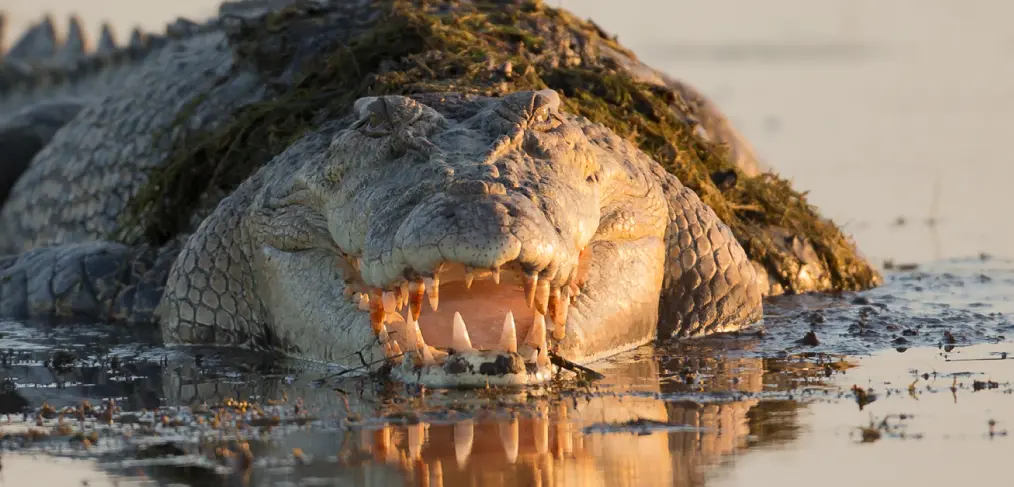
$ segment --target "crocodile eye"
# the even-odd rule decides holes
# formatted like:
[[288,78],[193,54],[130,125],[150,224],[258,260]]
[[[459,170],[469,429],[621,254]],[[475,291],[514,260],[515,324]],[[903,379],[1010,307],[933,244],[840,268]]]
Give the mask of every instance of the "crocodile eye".
[[536,130],[547,131],[554,129],[561,125],[563,119],[548,105],[543,105],[534,111],[530,119],[530,126]]
[[376,112],[371,112],[367,118],[366,130],[373,130],[382,129],[381,124],[383,123],[382,116]]

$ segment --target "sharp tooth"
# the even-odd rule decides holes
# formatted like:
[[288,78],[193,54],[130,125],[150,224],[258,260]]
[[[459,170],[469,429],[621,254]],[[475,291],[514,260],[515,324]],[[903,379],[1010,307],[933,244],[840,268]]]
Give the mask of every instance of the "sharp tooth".
[[557,323],[554,319],[553,324],[552,336],[554,340],[558,341],[562,340],[565,336],[566,326],[566,322],[561,322]]
[[550,296],[549,306],[550,316],[554,323],[565,325],[570,303],[569,298],[569,290],[565,289],[562,293],[560,289],[553,289],[553,290]]
[[402,340],[405,345],[406,351],[413,352],[417,352],[421,346],[425,346],[425,344],[422,340],[422,336],[418,326],[418,322],[410,315],[408,320],[406,322],[404,339]]
[[537,366],[544,367],[549,365],[548,349],[549,349],[546,339],[547,335],[545,317],[539,313],[535,313],[532,327],[525,339],[525,344],[538,350],[535,361]]
[[495,284],[499,285],[500,283],[501,276],[499,267],[494,267],[490,269],[492,274],[492,278]]
[[515,322],[512,311],[508,311],[505,318],[499,344],[499,347],[506,352],[517,352],[517,343]]
[[370,311],[370,304],[369,295],[364,293],[357,293],[354,298],[357,302],[358,308],[363,311]]
[[385,315],[382,294],[379,290],[374,290],[372,293],[372,299],[369,299],[371,325],[372,329],[375,334],[379,334],[382,328]]
[[425,345],[421,345],[421,351],[422,363],[425,365],[435,365],[436,361],[434,356],[432,347]]
[[550,359],[548,353],[548,346],[545,345],[538,350],[538,354],[535,362],[538,367],[548,367],[550,364]]
[[465,281],[466,289],[470,289],[475,277],[475,273],[473,268],[466,266],[465,271]]
[[533,324],[526,337],[525,336],[524,344],[537,349],[544,349],[546,346],[546,325],[544,315],[535,312],[534,317]]
[[453,316],[452,345],[451,345],[455,352],[466,352],[475,350],[472,345],[467,330],[466,326],[459,312],[456,311]]
[[423,295],[425,291],[425,286],[422,280],[417,279],[409,283],[408,300],[410,313],[413,317],[417,321],[421,313]]
[[501,423],[499,427],[500,432],[500,436],[508,461],[513,464],[517,459],[519,451],[519,427],[517,419],[512,419],[509,424],[505,424]]
[[462,421],[453,425],[454,444],[455,454],[458,466],[463,469],[467,462],[472,450],[474,438],[474,424],[471,419]]
[[396,299],[397,297],[397,308],[400,312],[408,301],[408,285],[407,281],[403,281],[397,290]]
[[403,352],[400,346],[396,340],[391,340],[387,342],[388,344],[388,351],[389,353],[388,357],[394,357],[399,356],[403,354]]
[[427,294],[430,306],[433,311],[437,311],[439,298],[439,277],[435,275],[431,278],[424,278],[425,291]]
[[550,282],[547,280],[541,280],[536,288],[534,301],[535,309],[540,313],[547,314],[548,303],[550,292]]
[[534,299],[536,292],[536,288],[538,284],[538,274],[533,272],[533,273],[523,275],[523,283],[526,301],[529,308],[533,306]]
[[382,295],[382,300],[384,309],[388,311],[392,312],[396,311],[397,305],[397,300],[393,291],[385,291]]

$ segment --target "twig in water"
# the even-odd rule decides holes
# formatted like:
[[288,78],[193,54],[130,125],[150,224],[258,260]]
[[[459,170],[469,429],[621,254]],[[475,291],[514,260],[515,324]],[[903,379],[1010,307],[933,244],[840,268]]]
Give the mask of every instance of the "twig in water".
[[587,367],[578,364],[559,355],[551,351],[549,353],[550,360],[552,364],[564,369],[581,374],[592,380],[600,380],[605,378],[605,375]]

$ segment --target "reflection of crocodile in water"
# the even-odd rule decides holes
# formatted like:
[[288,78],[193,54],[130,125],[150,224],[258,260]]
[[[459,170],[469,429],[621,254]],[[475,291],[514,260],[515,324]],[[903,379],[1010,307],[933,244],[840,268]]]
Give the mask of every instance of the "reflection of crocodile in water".
[[711,103],[683,84],[649,68],[592,24],[535,2],[499,3],[298,2],[284,8],[263,2],[230,2],[210,23],[175,22],[164,37],[136,36],[127,48],[117,48],[105,35],[98,53],[82,55],[78,33],[58,47],[48,21],[27,32],[0,67],[0,180],[10,192],[0,214],[0,250],[14,255],[0,259],[0,315],[24,319],[51,318],[159,324],[166,342],[240,345],[350,365],[387,363],[401,380],[436,385],[535,383],[548,378],[548,350],[582,363],[662,337],[682,337],[738,329],[761,319],[762,294],[866,288],[881,279],[834,224],[822,218],[783,180],[760,171],[752,150]]

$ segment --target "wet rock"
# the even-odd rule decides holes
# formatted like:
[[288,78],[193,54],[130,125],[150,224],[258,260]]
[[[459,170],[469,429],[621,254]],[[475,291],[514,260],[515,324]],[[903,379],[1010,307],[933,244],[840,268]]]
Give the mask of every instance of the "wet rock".
[[815,332],[811,331],[804,335],[804,337],[797,341],[799,344],[812,347],[819,345],[820,341],[817,336]]
[[949,331],[945,331],[943,335],[943,342],[946,344],[956,344],[957,340],[955,336]]

